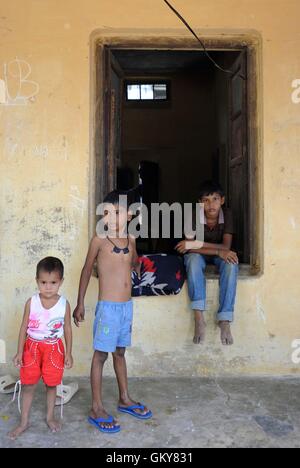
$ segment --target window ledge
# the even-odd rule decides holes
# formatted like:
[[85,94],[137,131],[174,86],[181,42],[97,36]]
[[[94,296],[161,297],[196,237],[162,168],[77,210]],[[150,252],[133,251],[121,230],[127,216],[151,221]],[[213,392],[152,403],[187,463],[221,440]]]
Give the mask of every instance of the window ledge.
[[[239,267],[239,279],[248,279],[252,277],[257,277],[261,275],[261,273],[260,269],[256,267],[249,264],[240,264]],[[208,279],[217,280],[219,279],[219,275],[214,265],[208,265],[206,268],[206,278]]]

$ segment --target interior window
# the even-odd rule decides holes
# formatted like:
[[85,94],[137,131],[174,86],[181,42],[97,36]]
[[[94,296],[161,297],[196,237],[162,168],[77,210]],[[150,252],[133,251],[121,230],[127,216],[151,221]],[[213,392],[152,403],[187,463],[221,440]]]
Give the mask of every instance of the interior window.
[[152,84],[144,83],[126,83],[126,96],[128,101],[153,101],[158,100],[163,101],[168,99],[168,91],[169,91],[167,83],[150,83]]

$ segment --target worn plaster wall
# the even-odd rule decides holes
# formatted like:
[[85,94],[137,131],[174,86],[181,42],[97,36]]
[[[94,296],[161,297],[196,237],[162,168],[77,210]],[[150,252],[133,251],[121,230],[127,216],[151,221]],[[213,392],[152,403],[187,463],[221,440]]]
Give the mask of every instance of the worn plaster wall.
[[[24,303],[35,290],[34,276],[36,263],[41,257],[51,254],[60,256],[67,266],[64,292],[74,306],[80,271],[88,244],[88,206],[90,183],[90,94],[91,34],[98,29],[111,34],[154,34],[156,30],[184,34],[181,24],[161,0],[113,0],[64,0],[1,0],[0,13],[0,192],[0,339],[6,342],[7,362],[13,357]],[[234,328],[235,346],[229,349],[221,348],[212,315],[217,306],[217,282],[209,281],[208,288],[210,307],[207,345],[200,348],[191,344],[192,322],[186,290],[178,297],[135,300],[134,346],[128,354],[130,375],[204,375],[213,373],[256,374],[284,374],[299,373],[300,365],[291,361],[291,342],[300,337],[299,253],[300,249],[300,164],[300,104],[292,101],[292,81],[300,79],[299,30],[300,5],[298,0],[202,0],[174,0],[175,5],[197,30],[205,34],[233,34],[251,30],[257,31],[262,36],[261,70],[260,131],[263,137],[260,157],[262,179],[260,204],[264,210],[264,272],[261,276],[240,280],[237,301],[237,316]],[[96,300],[96,280],[92,279],[87,298],[87,320],[80,330],[74,330],[75,375],[89,373],[93,311]]]

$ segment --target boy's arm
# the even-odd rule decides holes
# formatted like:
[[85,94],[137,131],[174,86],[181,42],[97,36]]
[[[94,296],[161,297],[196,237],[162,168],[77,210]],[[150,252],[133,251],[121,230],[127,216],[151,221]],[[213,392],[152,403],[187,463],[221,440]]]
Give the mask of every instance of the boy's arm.
[[88,285],[92,274],[94,263],[98,255],[100,249],[101,239],[95,235],[90,244],[84,267],[83,268],[81,274],[78,294],[77,305],[73,313],[74,322],[77,327],[79,327],[79,323],[84,321],[85,310],[84,309],[84,300]]
[[[231,249],[233,238],[232,234],[224,234],[223,237],[223,242],[220,244],[208,243],[204,242],[203,245],[203,249],[211,250],[215,253],[210,254],[212,255],[216,255],[216,250],[219,251],[227,251],[231,250]],[[208,254],[204,253],[207,255],[210,255]],[[203,252],[198,252],[201,253]]]
[[22,363],[22,357],[25,343],[27,335],[28,323],[29,323],[30,309],[31,299],[29,299],[26,304],[23,317],[18,340],[18,346],[17,353],[14,358],[13,362],[16,367],[21,367]]
[[[189,241],[182,241],[176,246],[176,250],[180,253],[184,254],[190,251],[193,253],[212,256],[218,256],[228,263],[238,264],[239,262],[236,253],[231,251],[232,242],[233,238],[232,234],[225,233],[223,236],[223,240],[222,244],[207,243],[203,242],[195,241],[187,240]],[[199,248],[202,243],[203,246]]]
[[68,370],[69,369],[73,367],[72,346],[72,337],[71,316],[71,310],[69,302],[67,302],[66,307],[65,319],[64,328],[64,336],[66,347],[66,351],[65,366]]
[[186,241],[182,241],[177,244],[176,249],[181,253],[185,253],[189,250],[191,250],[195,253],[200,253],[204,255],[217,255],[217,251],[223,250],[228,252],[231,248],[232,242],[232,238],[233,238],[232,234],[223,234],[223,240],[222,244],[210,243],[199,241],[186,237]]

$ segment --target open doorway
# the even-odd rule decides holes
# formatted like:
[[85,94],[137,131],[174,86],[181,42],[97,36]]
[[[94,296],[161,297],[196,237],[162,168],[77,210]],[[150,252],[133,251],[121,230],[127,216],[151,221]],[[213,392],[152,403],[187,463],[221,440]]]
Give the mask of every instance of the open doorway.
[[[213,66],[201,50],[170,50],[126,49],[104,47],[105,62],[104,73],[105,92],[104,97],[104,160],[102,164],[101,186],[103,194],[115,188],[127,190],[139,184],[139,167],[144,171],[144,177],[148,186],[148,202],[184,203],[197,201],[199,184],[205,179],[217,179],[225,189],[227,204],[234,212],[235,224],[235,247],[242,263],[251,264],[251,234],[249,229],[251,216],[249,191],[250,183],[248,144],[247,105],[247,49],[210,51],[213,57],[221,66],[232,70],[234,74],[226,74]],[[139,253],[172,252],[177,239],[159,239],[155,242],[138,241]]]

